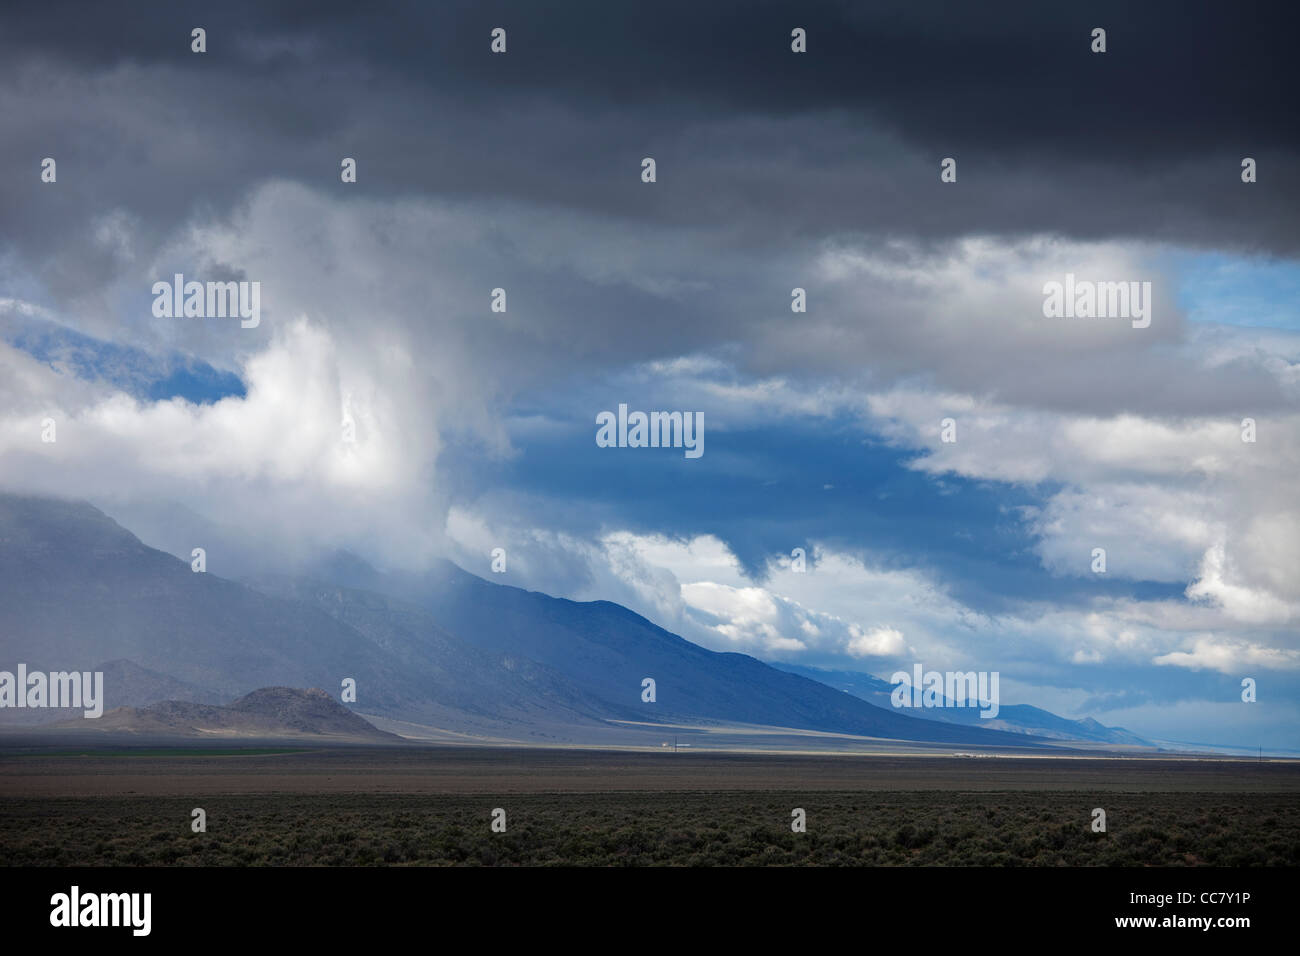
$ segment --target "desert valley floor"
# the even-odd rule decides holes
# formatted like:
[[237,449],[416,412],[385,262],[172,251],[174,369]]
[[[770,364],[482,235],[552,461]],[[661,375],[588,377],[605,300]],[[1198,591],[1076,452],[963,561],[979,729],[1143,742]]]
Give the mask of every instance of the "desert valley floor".
[[[888,755],[729,754],[469,747],[295,747],[284,742],[262,746],[30,750],[8,746],[0,755],[0,853],[10,865],[707,865],[1295,865],[1300,863],[1300,762],[1235,759]],[[191,817],[196,807],[205,810],[207,832],[192,832]],[[804,810],[806,833],[791,832],[792,813]],[[1093,832],[1096,809],[1106,812],[1106,832]],[[504,810],[505,833],[490,828],[496,810]]]

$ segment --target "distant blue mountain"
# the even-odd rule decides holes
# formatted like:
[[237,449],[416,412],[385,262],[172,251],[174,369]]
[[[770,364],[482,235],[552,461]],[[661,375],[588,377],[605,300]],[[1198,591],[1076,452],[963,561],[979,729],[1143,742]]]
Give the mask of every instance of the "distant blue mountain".
[[0,338],[38,360],[83,380],[104,382],[122,390],[142,401],[155,402],[178,397],[195,404],[212,404],[226,397],[244,397],[247,389],[238,375],[215,367],[203,361],[174,352],[161,355],[95,338],[45,319],[12,314],[0,314]]
[[[1001,704],[995,718],[981,718],[977,708],[955,706],[944,697],[946,706],[935,708],[908,708],[907,713],[915,717],[933,721],[983,727],[1048,738],[1151,747],[1152,743],[1122,728],[1105,726],[1091,718],[1072,720],[1033,706]],[[884,708],[892,708],[891,695],[895,685],[866,673],[824,669],[771,661],[771,667],[815,680]]]

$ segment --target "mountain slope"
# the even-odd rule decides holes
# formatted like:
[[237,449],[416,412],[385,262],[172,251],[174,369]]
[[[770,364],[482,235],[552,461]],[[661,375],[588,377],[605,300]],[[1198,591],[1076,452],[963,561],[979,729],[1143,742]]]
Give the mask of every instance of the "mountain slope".
[[[80,669],[103,674],[102,699],[101,705],[104,712],[121,707],[144,707],[166,699],[193,703],[218,704],[222,699],[221,695],[148,668],[143,668],[131,661],[119,659]],[[47,724],[61,719],[60,712],[41,708],[6,708],[0,711],[0,726],[18,726]],[[0,670],[15,673],[19,660],[0,659]],[[0,640],[0,649],[8,655],[10,643],[6,640]]]
[[[1024,747],[1045,743],[1021,734],[921,720],[877,707],[816,681],[780,671],[744,654],[713,652],[673,634],[624,607],[606,601],[576,602],[485,581],[445,561],[426,575],[382,574],[353,559],[334,561],[315,570],[318,575],[344,578],[369,591],[386,593],[422,607],[461,639],[483,649],[534,660],[561,672],[569,681],[613,708],[633,708],[647,721],[703,720],[788,727],[903,740]],[[644,677],[656,681],[656,701],[652,704],[640,701]]]
[[[592,707],[581,705],[581,691],[571,690],[577,705],[569,706],[562,682],[521,662],[471,648],[442,631],[422,610],[413,614],[384,606],[386,599],[301,593],[266,594],[208,573],[194,573],[188,563],[148,547],[89,504],[0,494],[0,659],[26,662],[31,670],[91,670],[104,659],[122,659],[194,689],[191,699],[212,693],[224,701],[262,686],[317,686],[339,691],[343,678],[356,679],[358,710],[435,725],[529,738],[540,723],[574,725],[601,721]],[[105,698],[114,700],[119,688],[109,686],[106,672]]]
[[635,719],[641,716],[631,707],[613,707],[580,689],[556,670],[519,655],[486,651],[463,642],[440,627],[426,610],[386,595],[309,580],[275,577],[258,583],[261,591],[321,610],[397,656],[404,666],[422,669],[434,683],[441,703],[464,713],[485,716],[505,716],[521,722],[554,722],[562,717],[569,720]]

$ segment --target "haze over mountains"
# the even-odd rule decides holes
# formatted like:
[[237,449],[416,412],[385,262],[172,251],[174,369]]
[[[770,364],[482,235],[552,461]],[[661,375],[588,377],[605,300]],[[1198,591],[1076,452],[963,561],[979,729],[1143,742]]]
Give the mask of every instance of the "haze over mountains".
[[[248,725],[210,706],[262,688],[324,687],[337,696],[343,678],[355,678],[358,698],[351,710],[467,738],[547,743],[606,742],[610,728],[649,728],[657,740],[668,725],[756,726],[941,744],[1000,747],[1048,746],[1051,742],[1024,732],[1033,726],[1060,739],[1070,722],[1030,707],[1023,715],[1003,705],[1004,729],[910,716],[742,654],[713,652],[685,640],[610,602],[579,603],[484,581],[445,561],[426,574],[383,574],[354,559],[335,557],[313,569],[309,578],[275,577],[240,583],[192,570],[188,563],[151,548],[88,503],[0,494],[0,668],[24,662],[36,670],[105,670],[105,708],[144,707],[163,700],[188,702],[113,718],[126,723]],[[656,702],[642,702],[642,680],[656,680]],[[1084,726],[1078,739],[1118,741]],[[0,711],[2,723],[21,711]],[[248,697],[234,711],[247,711]]]

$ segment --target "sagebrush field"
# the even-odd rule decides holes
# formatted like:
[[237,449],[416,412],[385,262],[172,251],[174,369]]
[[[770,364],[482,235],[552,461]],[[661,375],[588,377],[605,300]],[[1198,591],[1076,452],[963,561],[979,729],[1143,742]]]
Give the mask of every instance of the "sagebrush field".
[[[0,758],[0,857],[6,865],[170,866],[325,865],[654,866],[665,865],[990,866],[1300,866],[1300,767],[1292,763],[1219,760],[1044,759],[730,754],[668,754],[467,748],[234,750],[11,754]],[[207,832],[191,832],[191,810],[206,810]],[[791,832],[791,811],[806,811],[807,833]],[[506,810],[506,833],[490,831],[492,810]],[[1092,833],[1092,811],[1106,810],[1107,833]]]
[[[500,800],[464,795],[253,795],[204,798],[208,832],[191,833],[189,822],[194,800],[116,798],[0,801],[0,840],[7,864],[102,865],[616,865],[775,865],[1292,866],[1300,864],[1300,808],[1292,796],[1176,793],[1113,796],[1105,800],[1109,832],[1090,832],[1092,803],[1073,793],[968,793],[931,791],[902,793],[820,793],[816,795],[742,792],[680,793],[523,794]],[[807,833],[791,833],[789,816],[796,805],[807,810]],[[489,832],[490,813],[498,805],[507,811],[506,833]]]

